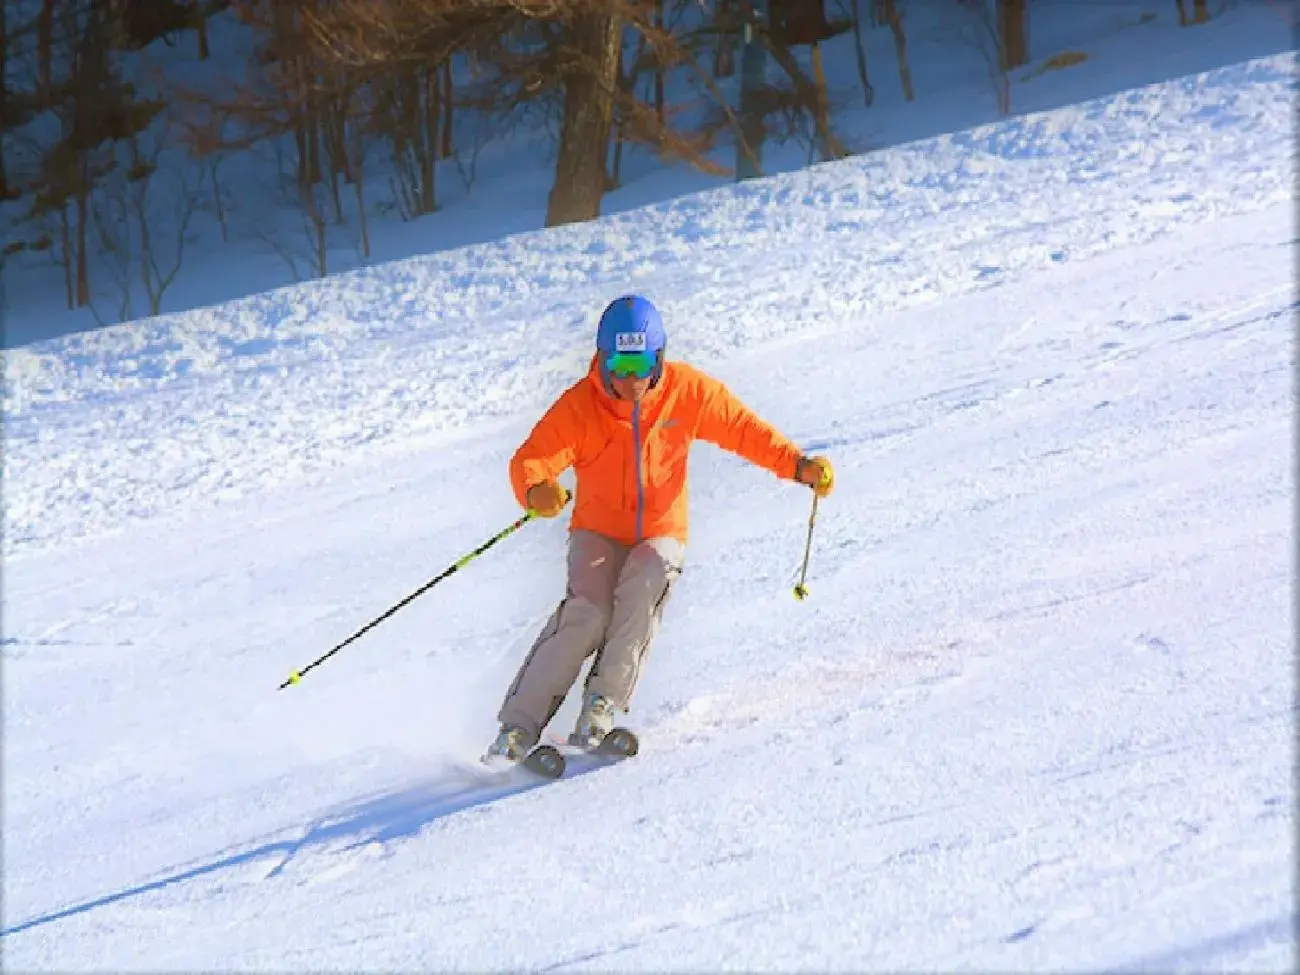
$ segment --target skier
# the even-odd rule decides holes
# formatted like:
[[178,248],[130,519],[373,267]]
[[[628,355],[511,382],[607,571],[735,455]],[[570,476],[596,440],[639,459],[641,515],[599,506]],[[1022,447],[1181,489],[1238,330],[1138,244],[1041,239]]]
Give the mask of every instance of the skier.
[[627,295],[610,302],[599,320],[595,353],[587,375],[564,392],[545,413],[509,462],[510,481],[519,503],[540,517],[557,517],[566,506],[570,495],[555,479],[568,468],[575,467],[577,499],[570,527],[567,593],[537,637],[508,690],[499,711],[500,731],[484,758],[520,761],[531,749],[564,700],[588,656],[596,655],[585,683],[583,704],[569,743],[594,748],[613,727],[616,712],[626,712],[670,590],[682,570],[687,531],[687,460],[691,444],[696,438],[711,442],[783,477],[800,482],[824,498],[833,489],[833,468],[824,457],[805,457],[790,441],[744,406],[722,383],[683,363],[665,361],[666,332],[659,312],[645,296]]

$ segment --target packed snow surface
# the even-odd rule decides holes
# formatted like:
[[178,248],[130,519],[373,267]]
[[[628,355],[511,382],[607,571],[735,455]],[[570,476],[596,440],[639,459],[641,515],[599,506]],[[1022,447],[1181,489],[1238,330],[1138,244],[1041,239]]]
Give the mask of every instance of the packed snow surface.
[[[4,381],[4,916],[0,947],[10,970],[1281,970],[1294,967],[1292,520],[1295,55],[1287,54],[573,226],[381,266],[206,309],[36,343],[6,353]],[[502,690],[563,586],[564,521],[531,523],[284,692],[278,683],[518,517],[504,467],[541,408],[581,373],[603,302],[635,288],[663,308],[673,354],[704,367],[807,450],[835,461],[838,487],[817,513],[807,602],[791,598],[808,522],[809,493],[704,445],[693,454],[691,549],[630,716],[644,742],[639,758],[549,784],[477,771]]]

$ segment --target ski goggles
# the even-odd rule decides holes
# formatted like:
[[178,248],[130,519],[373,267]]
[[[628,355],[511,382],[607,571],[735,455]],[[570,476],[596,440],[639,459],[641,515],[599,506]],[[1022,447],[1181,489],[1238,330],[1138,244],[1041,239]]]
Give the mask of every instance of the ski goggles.
[[639,352],[633,353],[625,352],[610,354],[605,358],[604,363],[607,370],[611,375],[620,378],[634,377],[640,379],[648,378],[654,371],[658,363],[658,354],[647,352]]

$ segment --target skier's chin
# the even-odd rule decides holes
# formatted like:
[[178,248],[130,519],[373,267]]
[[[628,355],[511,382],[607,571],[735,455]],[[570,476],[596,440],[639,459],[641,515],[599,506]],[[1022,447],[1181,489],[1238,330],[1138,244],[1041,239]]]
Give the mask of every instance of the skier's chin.
[[616,382],[613,386],[615,394],[618,398],[635,403],[640,401],[645,395],[650,385],[648,381],[635,381],[631,382]]

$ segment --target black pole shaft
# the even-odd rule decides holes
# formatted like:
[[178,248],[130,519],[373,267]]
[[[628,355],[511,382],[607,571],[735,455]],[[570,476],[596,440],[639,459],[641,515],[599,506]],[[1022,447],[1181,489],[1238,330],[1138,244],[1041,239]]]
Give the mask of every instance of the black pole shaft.
[[300,670],[291,674],[289,678],[279,685],[279,689],[283,689],[296,683],[307,673],[327,660],[439,583],[455,573],[467,564],[532,519],[534,515],[529,512],[400,601],[327,652]]
[[819,498],[814,492],[809,520],[804,553],[799,582],[796,588],[803,589],[806,579],[809,565],[812,540]]

